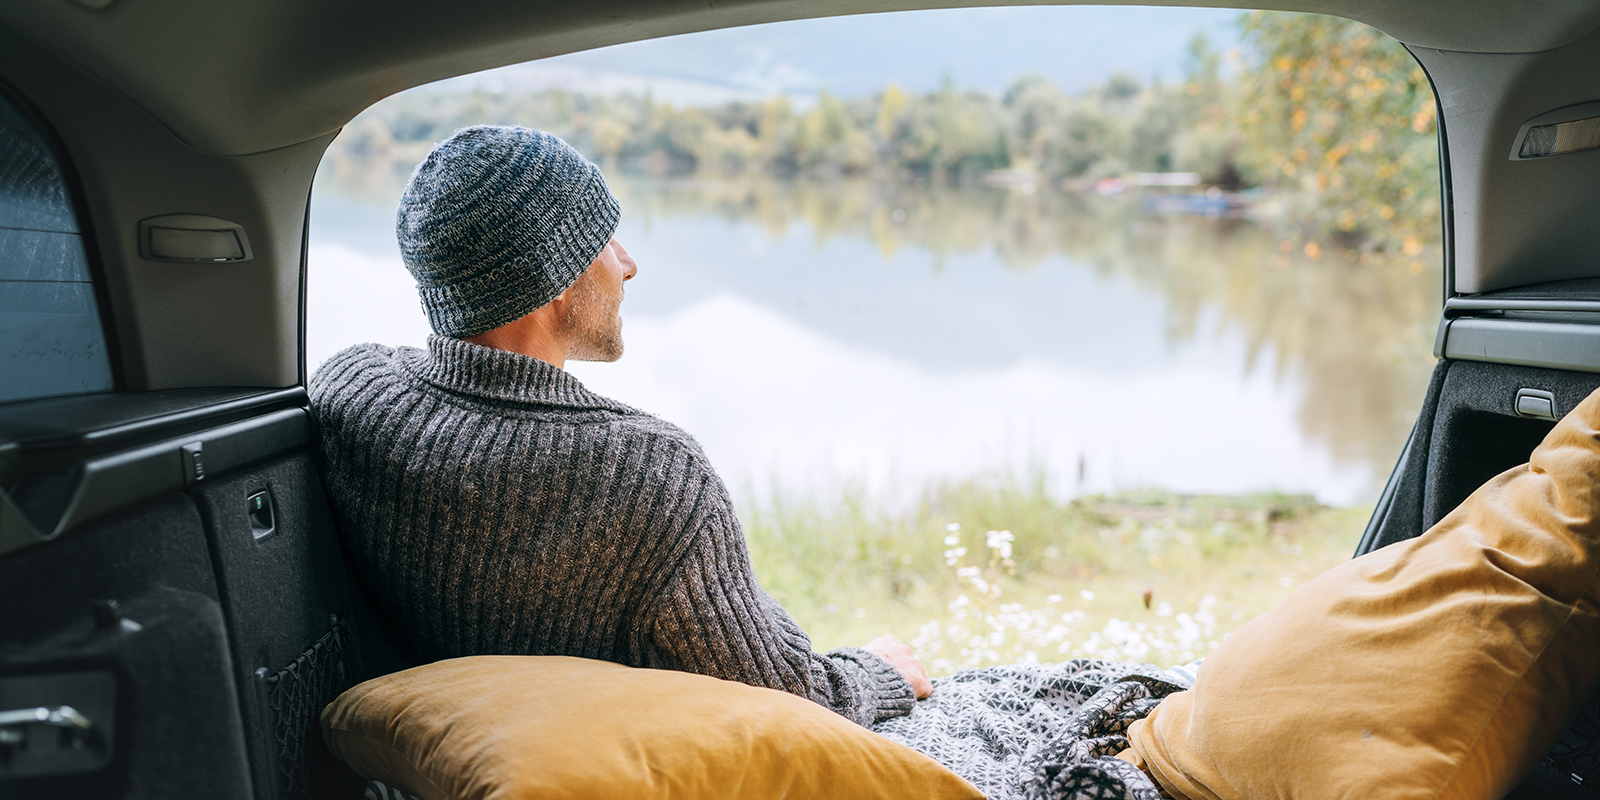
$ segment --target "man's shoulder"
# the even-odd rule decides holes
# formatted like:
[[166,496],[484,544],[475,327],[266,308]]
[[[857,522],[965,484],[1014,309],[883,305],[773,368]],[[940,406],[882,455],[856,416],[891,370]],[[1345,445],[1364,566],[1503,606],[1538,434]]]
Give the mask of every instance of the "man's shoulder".
[[368,342],[349,346],[331,356],[317,368],[309,383],[325,385],[337,382],[341,378],[352,372],[376,368],[386,368],[393,360],[399,349],[376,343]]
[[698,441],[690,434],[676,424],[650,413],[629,407],[627,411],[616,416],[611,424],[612,429],[621,435],[649,439],[678,446],[689,451],[690,455],[696,458],[703,458],[704,454]]
[[398,368],[395,361],[399,349],[369,342],[349,346],[329,358],[319,366],[308,382],[308,392],[314,405],[354,384],[368,382],[382,376],[398,376]]

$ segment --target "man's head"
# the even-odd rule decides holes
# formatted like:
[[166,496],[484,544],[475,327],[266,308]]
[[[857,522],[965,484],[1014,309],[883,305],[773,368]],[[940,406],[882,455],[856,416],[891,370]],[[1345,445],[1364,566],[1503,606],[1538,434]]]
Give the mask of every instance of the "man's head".
[[[435,148],[414,171],[402,197],[397,215],[397,234],[404,262],[416,280],[422,303],[435,333],[465,339],[509,324],[552,302],[604,258],[621,214],[619,206],[597,168],[556,136],[524,127],[476,126],[461,130]],[[587,304],[610,302],[602,297]],[[567,295],[572,301],[586,292]],[[617,319],[614,304],[608,316]]]

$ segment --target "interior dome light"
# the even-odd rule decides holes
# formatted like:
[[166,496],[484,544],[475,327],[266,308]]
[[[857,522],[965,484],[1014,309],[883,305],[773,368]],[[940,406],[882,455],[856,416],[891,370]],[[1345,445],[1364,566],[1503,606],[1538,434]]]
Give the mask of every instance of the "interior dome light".
[[252,256],[248,239],[242,226],[224,219],[199,215],[177,214],[150,218],[140,222],[139,240],[142,257],[149,260],[174,262],[207,263],[246,261]]
[[1585,103],[1541,115],[1523,124],[1520,130],[1511,156],[1512,160],[1536,159],[1600,148],[1600,103]]
[[1568,123],[1531,127],[1525,137],[1519,155],[1524,159],[1566,154],[1600,147],[1600,118],[1592,118]]
[[149,246],[152,257],[159,260],[194,261],[234,261],[243,259],[243,252],[235,230],[199,230],[151,227],[149,231],[150,239]]

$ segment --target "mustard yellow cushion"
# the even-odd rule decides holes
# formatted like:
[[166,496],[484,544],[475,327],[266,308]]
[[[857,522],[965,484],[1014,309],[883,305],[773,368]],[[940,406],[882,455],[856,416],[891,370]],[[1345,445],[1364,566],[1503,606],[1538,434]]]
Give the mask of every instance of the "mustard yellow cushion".
[[1167,792],[1178,798],[1402,798],[1498,800],[1536,765],[1596,683],[1600,651],[1600,562],[1597,557],[1600,528],[1600,395],[1593,395],[1558,424],[1526,464],[1496,477],[1423,536],[1353,560],[1319,577],[1231,636],[1201,667],[1193,690],[1171,696],[1129,731],[1131,754]]
[[982,798],[972,785],[928,757],[871,732],[814,703],[791,694],[680,672],[629,668],[607,662],[564,657],[481,656],[442,661],[365,682],[345,692],[322,712],[321,723],[328,748],[357,772],[428,800],[571,798],[647,800],[651,798]]

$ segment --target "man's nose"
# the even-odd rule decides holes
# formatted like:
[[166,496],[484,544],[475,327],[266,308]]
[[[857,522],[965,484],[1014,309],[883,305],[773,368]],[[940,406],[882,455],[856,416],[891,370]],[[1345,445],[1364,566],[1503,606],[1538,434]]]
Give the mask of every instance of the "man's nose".
[[637,267],[636,263],[620,243],[615,243],[619,258],[625,269],[623,277],[624,281],[632,279],[635,275],[637,271]]

